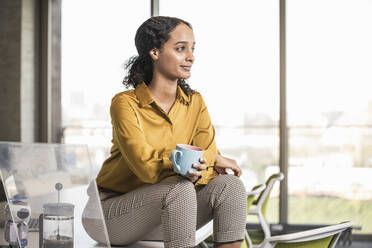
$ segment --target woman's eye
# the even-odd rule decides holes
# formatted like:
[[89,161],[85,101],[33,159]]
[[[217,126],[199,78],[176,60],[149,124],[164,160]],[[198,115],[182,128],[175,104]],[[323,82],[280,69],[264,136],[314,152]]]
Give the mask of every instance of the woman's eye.
[[[178,51],[182,51],[186,48],[184,47],[179,47],[175,49]],[[195,47],[191,48],[194,53],[195,48],[193,48]]]

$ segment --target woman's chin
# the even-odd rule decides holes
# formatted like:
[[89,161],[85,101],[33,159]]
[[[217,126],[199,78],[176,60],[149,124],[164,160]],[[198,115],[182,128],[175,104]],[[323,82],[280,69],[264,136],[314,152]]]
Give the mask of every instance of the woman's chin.
[[191,77],[191,73],[187,73],[189,74],[184,74],[180,75],[180,77],[178,78],[183,79],[187,79]]

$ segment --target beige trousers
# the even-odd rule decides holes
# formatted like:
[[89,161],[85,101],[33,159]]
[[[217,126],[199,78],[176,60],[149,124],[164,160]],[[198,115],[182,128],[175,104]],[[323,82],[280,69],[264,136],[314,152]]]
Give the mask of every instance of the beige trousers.
[[[178,175],[172,175],[155,184],[146,184],[130,192],[123,194],[119,194],[111,192],[100,192],[100,199],[111,245],[126,245],[142,239],[147,234],[160,225],[162,225],[164,246],[178,248],[195,246],[195,231],[212,219],[214,220],[213,237],[215,242],[222,243],[243,240],[246,218],[246,192],[243,184],[239,178],[233,175],[220,175],[213,179],[206,185],[196,187],[187,179]],[[98,242],[102,242],[102,227],[97,227],[83,212],[83,224],[87,233]],[[89,208],[89,200],[85,208]]]

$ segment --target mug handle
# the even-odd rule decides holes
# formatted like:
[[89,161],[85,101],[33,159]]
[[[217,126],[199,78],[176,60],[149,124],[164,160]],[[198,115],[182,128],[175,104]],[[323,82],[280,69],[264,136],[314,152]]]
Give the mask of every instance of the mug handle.
[[181,170],[180,164],[179,166],[176,161],[177,159],[176,160],[177,155],[180,156],[182,156],[182,151],[176,150],[176,149],[172,151],[171,154],[170,159],[173,165],[175,165],[178,171],[180,172]]

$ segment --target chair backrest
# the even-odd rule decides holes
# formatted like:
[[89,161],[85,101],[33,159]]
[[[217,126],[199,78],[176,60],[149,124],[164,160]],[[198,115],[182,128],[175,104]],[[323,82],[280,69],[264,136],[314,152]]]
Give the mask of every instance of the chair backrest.
[[353,223],[351,221],[325,227],[294,233],[282,235],[274,236],[266,239],[262,247],[267,248],[334,248],[342,232],[352,227]]
[[[249,213],[250,208],[258,195],[266,188],[266,186],[265,184],[261,184],[253,187],[250,192],[247,192],[247,216]],[[241,248],[252,248],[252,241],[248,234],[247,230],[245,230],[245,234],[244,235],[245,237],[241,246]]]
[[272,191],[274,185],[276,181],[280,181],[284,179],[284,174],[280,172],[272,175],[268,178],[265,184],[266,184],[266,187],[264,191],[263,190],[257,199],[257,200],[253,202],[253,205],[257,205],[257,207],[261,209],[262,214],[265,218],[266,220],[266,212],[269,198]]
[[253,187],[250,192],[247,193],[247,215],[249,212],[249,210],[252,205],[256,199],[257,195],[261,195],[264,190],[265,190],[266,186],[266,184],[261,184]]

